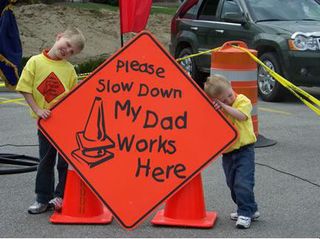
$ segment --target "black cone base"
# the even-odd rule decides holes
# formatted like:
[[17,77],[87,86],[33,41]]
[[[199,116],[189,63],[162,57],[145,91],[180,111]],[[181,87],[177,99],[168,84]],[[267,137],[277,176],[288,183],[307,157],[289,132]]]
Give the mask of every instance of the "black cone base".
[[255,148],[259,148],[268,147],[275,145],[277,142],[277,141],[270,139],[267,138],[260,134],[259,134],[257,138],[257,142],[255,144]]

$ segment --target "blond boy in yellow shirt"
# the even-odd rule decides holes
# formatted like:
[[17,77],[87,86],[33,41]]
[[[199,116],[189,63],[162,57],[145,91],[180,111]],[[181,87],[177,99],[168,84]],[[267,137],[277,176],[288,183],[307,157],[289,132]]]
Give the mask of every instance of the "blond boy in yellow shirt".
[[[69,28],[63,32],[58,34],[55,42],[51,49],[45,50],[40,54],[31,57],[24,68],[16,88],[25,98],[31,109],[32,118],[39,118],[46,119],[51,116],[51,107],[68,93],[77,83],[77,76],[73,66],[67,61],[71,56],[80,52],[84,47],[85,39],[81,31],[76,28]],[[67,170],[68,165],[59,153],[57,166],[58,174],[58,183],[55,188],[54,175],[54,169],[56,161],[57,151],[41,132],[42,131],[38,131],[40,162],[37,170],[35,190],[36,196],[36,202],[27,209],[30,214],[37,214],[42,213],[53,207],[57,210],[61,209]]]
[[226,178],[227,184],[231,192],[232,199],[238,208],[236,212],[230,215],[232,220],[236,220],[236,228],[245,229],[249,228],[251,224],[251,220],[256,220],[260,215],[255,199],[253,190],[254,186],[255,159],[254,146],[256,139],[251,118],[252,103],[245,95],[235,93],[227,79],[223,76],[219,75],[213,75],[208,78],[204,85],[204,89],[207,94],[214,102],[215,109],[222,110],[237,129],[238,131],[238,140],[224,152],[222,159],[223,167]]

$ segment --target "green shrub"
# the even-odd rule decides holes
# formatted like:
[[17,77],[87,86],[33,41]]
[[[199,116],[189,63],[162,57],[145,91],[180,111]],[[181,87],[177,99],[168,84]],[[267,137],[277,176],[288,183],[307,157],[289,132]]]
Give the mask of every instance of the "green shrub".
[[[91,59],[82,63],[74,65],[77,74],[90,73],[93,71],[107,59],[109,57],[106,55],[102,55],[97,58],[93,59]],[[28,57],[23,57],[21,61],[21,69],[23,69],[25,65],[30,58],[30,56]]]
[[91,59],[85,62],[75,65],[75,69],[77,73],[78,74],[89,73],[93,71],[107,59],[107,57],[103,56],[100,57],[96,59]]
[[103,3],[115,6],[118,6],[119,4],[119,0],[92,0],[89,2],[99,3]]

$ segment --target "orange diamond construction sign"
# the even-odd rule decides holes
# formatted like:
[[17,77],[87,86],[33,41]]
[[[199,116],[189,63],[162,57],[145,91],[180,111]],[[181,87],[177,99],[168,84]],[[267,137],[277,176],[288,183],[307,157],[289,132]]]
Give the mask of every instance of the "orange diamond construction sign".
[[135,227],[155,209],[187,183],[237,139],[237,133],[221,112],[215,110],[210,100],[205,94],[181,67],[149,32],[142,32],[101,65],[52,109],[52,116],[46,120],[39,120],[39,128],[54,145],[63,156],[74,168],[83,180],[110,210],[123,227],[130,229]]

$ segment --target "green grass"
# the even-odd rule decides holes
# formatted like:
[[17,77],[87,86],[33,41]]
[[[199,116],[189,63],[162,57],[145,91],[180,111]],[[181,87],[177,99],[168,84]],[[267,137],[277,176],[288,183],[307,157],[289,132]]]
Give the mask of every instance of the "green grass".
[[[66,5],[70,7],[82,9],[93,10],[99,11],[101,9],[105,9],[113,11],[118,11],[118,7],[116,6],[112,6],[107,4],[103,4],[95,3],[87,2],[89,3],[66,3]],[[151,14],[159,14],[157,13],[163,14],[174,15],[174,14],[176,11],[178,6],[174,7],[153,6],[152,5]]]
[[159,13],[163,14],[174,15],[178,7],[179,6],[175,7],[168,7],[156,6],[152,6],[151,13],[152,14],[156,14],[154,13],[158,14]]

